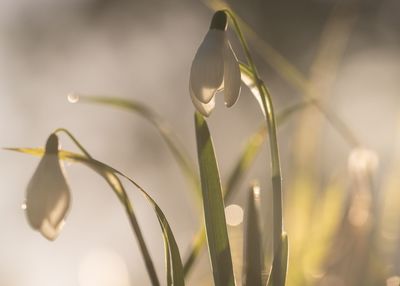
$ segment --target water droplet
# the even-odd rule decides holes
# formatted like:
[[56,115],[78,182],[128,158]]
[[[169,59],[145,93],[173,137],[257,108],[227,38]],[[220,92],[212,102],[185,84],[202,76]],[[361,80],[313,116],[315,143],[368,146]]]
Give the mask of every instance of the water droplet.
[[79,100],[79,95],[75,93],[71,93],[67,95],[67,98],[70,103],[77,103]]
[[240,225],[243,221],[243,209],[238,205],[233,204],[228,206],[225,209],[226,220],[228,225],[232,226],[236,226]]
[[22,203],[21,206],[21,208],[22,210],[26,210],[27,208],[27,204],[26,203]]

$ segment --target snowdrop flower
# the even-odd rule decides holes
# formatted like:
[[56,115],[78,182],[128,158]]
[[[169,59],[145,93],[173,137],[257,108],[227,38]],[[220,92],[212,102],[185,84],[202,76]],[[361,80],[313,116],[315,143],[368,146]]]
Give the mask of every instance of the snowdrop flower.
[[215,105],[215,94],[219,91],[223,90],[225,103],[227,107],[233,106],[239,97],[240,89],[241,77],[239,65],[236,57],[227,38],[226,32],[227,26],[227,14],[223,11],[216,11],[211,22],[210,28],[203,41],[198,49],[191,66],[189,87],[191,99],[197,110],[205,116],[209,116]]
[[31,227],[41,233],[47,240],[54,240],[60,232],[63,226],[65,217],[68,211],[70,204],[70,190],[64,175],[64,170],[58,156],[59,144],[57,135],[51,134],[46,142],[45,153],[40,162],[27,188],[25,206],[27,219]]

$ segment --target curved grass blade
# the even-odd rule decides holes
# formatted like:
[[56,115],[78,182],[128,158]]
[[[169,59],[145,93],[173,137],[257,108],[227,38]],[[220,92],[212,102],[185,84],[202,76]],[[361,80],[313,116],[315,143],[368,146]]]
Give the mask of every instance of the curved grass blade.
[[171,264],[171,256],[169,250],[169,248],[166,243],[164,243],[165,261],[167,277],[167,284],[168,286],[173,285],[172,279]]
[[[112,189],[117,196],[124,207],[129,219],[130,223],[135,235],[141,251],[141,253],[145,262],[146,269],[149,275],[152,285],[160,285],[158,277],[152,260],[146,244],[141,230],[135,214],[131,203],[123,185],[118,177],[114,173],[110,172],[106,172],[103,170],[98,169],[94,171],[96,171],[103,177]],[[59,128],[54,131],[54,133],[64,133],[68,136],[87,158],[93,158],[89,153],[80,143],[70,131],[64,128]]]
[[[162,230],[164,242],[168,251],[166,257],[170,263],[167,263],[167,282],[171,279],[174,286],[183,286],[184,282],[183,267],[178,247],[176,241],[169,224],[164,214],[152,197],[134,181],[126,175],[119,171],[103,163],[92,158],[90,158],[74,153],[62,150],[59,154],[60,159],[81,163],[91,168],[98,173],[111,173],[123,177],[133,184],[138,189],[151,205],[159,221]],[[37,156],[43,155],[44,151],[42,148],[4,148],[7,150],[14,151]],[[170,278],[171,274],[172,271],[172,279]],[[171,270],[168,269],[170,266]]]
[[[287,232],[283,232],[281,238],[281,244],[280,242],[281,247],[279,250],[280,255],[280,259],[275,259],[275,257],[274,257],[269,279],[268,278],[267,286],[285,285],[286,281],[286,277],[288,264],[288,256],[289,252],[288,243],[288,237],[286,233]],[[278,273],[277,271],[273,271],[273,269],[279,267],[280,271]],[[276,265],[276,261],[280,261],[282,265]],[[280,277],[274,277],[277,273]]]
[[249,192],[247,213],[246,224],[246,232],[244,250],[245,254],[244,271],[245,282],[244,286],[262,286],[262,275],[264,266],[263,259],[262,234],[260,224],[260,187],[256,184],[251,187]]
[[169,148],[172,154],[195,193],[199,207],[201,206],[201,192],[199,179],[193,161],[184,147],[167,123],[157,114],[147,106],[136,101],[121,98],[105,96],[88,96],[79,94],[75,96],[80,99],[76,102],[96,103],[121,108],[133,112],[141,116],[155,127]]
[[185,285],[184,280],[183,266],[182,263],[179,250],[175,238],[168,222],[164,214],[160,208],[151,196],[141,187],[134,181],[126,175],[119,171],[101,162],[92,159],[89,163],[93,166],[99,167],[119,175],[123,177],[136,186],[137,188],[144,196],[153,208],[156,214],[163,232],[163,237],[165,246],[167,265],[166,263],[167,271],[167,283],[173,283],[168,285],[181,286]]
[[227,230],[222,192],[219,173],[215,155],[212,141],[207,124],[203,117],[197,111],[195,114],[195,124],[197,145],[198,157],[200,172],[205,220],[208,245],[215,286],[234,286],[235,282],[230,248]]
[[125,189],[122,184],[119,178],[115,174],[110,172],[106,172],[102,170],[96,170],[106,181],[118,197],[123,205],[128,216],[131,226],[133,229],[139,245],[143,258],[145,262],[146,268],[149,274],[152,285],[160,285],[156,271],[145,241],[131,203]]

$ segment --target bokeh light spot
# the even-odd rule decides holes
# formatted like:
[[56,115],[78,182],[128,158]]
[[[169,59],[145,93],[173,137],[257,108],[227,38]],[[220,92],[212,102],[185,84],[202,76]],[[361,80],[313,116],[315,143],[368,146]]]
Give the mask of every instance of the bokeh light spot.
[[128,268],[122,257],[114,251],[106,249],[100,249],[89,252],[86,256],[84,256],[79,266],[79,286],[128,286],[130,285]]
[[225,208],[225,212],[227,224],[231,226],[236,226],[242,223],[243,221],[243,210],[239,205],[231,204]]

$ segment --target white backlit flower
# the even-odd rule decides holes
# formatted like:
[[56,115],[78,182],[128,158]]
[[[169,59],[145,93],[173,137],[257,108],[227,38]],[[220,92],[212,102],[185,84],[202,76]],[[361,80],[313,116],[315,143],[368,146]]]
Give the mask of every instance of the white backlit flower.
[[197,110],[205,116],[209,116],[215,105],[215,94],[219,91],[223,90],[225,103],[227,107],[231,107],[237,100],[239,96],[240,90],[241,77],[239,65],[236,57],[227,38],[226,32],[227,26],[227,14],[221,10],[215,13],[211,22],[210,28],[203,41],[198,49],[191,66],[189,88],[191,99]]
[[59,160],[58,153],[59,146],[58,137],[53,133],[48,139],[46,144],[45,153],[40,162],[27,188],[25,207],[27,219],[32,228],[40,232],[46,238],[50,240],[54,240],[60,232],[64,223],[64,220],[70,205],[70,190],[64,175],[64,169]]

